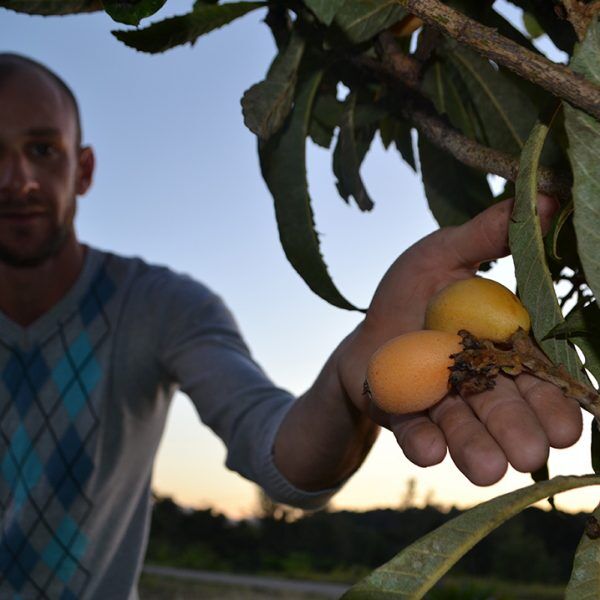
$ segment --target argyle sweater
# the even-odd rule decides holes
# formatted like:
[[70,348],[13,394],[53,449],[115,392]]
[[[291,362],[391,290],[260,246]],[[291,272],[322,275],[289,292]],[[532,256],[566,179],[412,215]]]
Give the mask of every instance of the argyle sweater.
[[[88,248],[83,269],[75,284],[57,305],[26,329],[0,315],[0,598],[14,600],[39,599],[66,600],[131,600],[137,597],[137,581],[143,560],[149,528],[152,467],[172,395],[178,387],[191,398],[201,418],[227,445],[227,466],[263,486],[272,499],[312,509],[328,501],[334,490],[306,493],[289,484],[273,465],[271,448],[277,428],[294,398],[271,382],[251,356],[232,317],[220,298],[201,284],[168,269]],[[190,474],[202,486],[203,464],[189,464]]]

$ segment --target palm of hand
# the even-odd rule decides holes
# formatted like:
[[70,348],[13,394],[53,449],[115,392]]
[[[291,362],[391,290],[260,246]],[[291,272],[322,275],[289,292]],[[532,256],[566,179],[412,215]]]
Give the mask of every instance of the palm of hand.
[[[576,401],[565,398],[557,387],[526,374],[513,378],[501,374],[494,389],[464,398],[451,392],[440,402],[426,412],[397,415],[385,414],[370,403],[362,393],[365,365],[372,352],[386,340],[406,332],[423,328],[426,305],[436,292],[456,280],[474,276],[480,262],[504,256],[508,251],[506,240],[511,203],[504,202],[494,206],[463,226],[439,230],[412,246],[396,260],[380,283],[364,321],[349,339],[350,358],[341,369],[340,376],[354,403],[363,411],[367,411],[376,422],[392,430],[405,455],[414,463],[424,467],[440,463],[449,451],[454,462],[470,481],[478,485],[491,485],[504,475],[509,463],[518,471],[531,472],[544,465],[551,447],[562,448],[573,444],[580,436],[582,427],[581,412]],[[538,209],[545,228],[555,207],[550,199],[542,197]]]

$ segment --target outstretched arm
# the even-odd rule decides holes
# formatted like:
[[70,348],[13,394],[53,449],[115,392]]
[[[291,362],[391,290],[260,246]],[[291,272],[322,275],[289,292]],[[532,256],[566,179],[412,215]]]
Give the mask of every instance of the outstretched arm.
[[[476,485],[492,485],[503,476],[509,464],[521,472],[531,472],[544,465],[551,447],[568,447],[580,437],[582,427],[581,412],[576,401],[565,398],[557,387],[525,374],[514,379],[501,375],[494,389],[464,398],[452,393],[426,412],[394,416],[383,413],[371,404],[362,391],[368,361],[373,352],[388,339],[423,327],[425,311],[429,299],[438,291],[454,281],[474,276],[481,262],[499,258],[508,254],[508,231],[512,202],[504,201],[491,207],[464,225],[441,229],[414,244],[394,262],[379,285],[364,320],[336,349],[311,388],[297,400],[282,424],[275,441],[274,454],[276,465],[291,482],[301,489],[314,490],[330,487],[344,480],[359,467],[377,437],[378,425],[391,429],[406,456],[417,465],[430,466],[441,462],[449,450],[455,465]],[[557,206],[551,198],[539,196],[538,207],[542,227],[546,229]]]

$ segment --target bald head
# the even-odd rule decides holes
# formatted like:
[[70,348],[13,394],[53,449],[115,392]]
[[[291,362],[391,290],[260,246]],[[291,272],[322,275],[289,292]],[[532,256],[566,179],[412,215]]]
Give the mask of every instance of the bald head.
[[66,102],[73,114],[76,130],[76,145],[78,149],[81,146],[82,136],[82,131],[79,107],[76,99],[72,91],[69,87],[59,76],[44,65],[34,60],[18,54],[8,53],[0,53],[0,88],[2,88],[8,81],[16,76],[24,74],[29,75],[36,74],[46,80],[56,89]]

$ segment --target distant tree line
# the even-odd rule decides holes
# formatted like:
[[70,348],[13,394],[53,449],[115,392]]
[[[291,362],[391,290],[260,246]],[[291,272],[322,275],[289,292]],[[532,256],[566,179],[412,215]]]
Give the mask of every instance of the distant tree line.
[[[285,510],[263,510],[264,516],[251,520],[233,521],[211,510],[185,510],[168,498],[157,498],[153,510],[151,535],[146,560],[150,563],[201,569],[319,578],[351,582],[390,559],[403,548],[460,513],[457,509],[444,512],[435,507],[375,510],[363,512],[339,511],[321,511],[290,520]],[[562,584],[568,581],[574,552],[585,525],[588,514],[570,514],[555,510],[549,512],[536,508],[529,508],[500,527],[482,541],[457,564],[451,573],[533,583]]]

